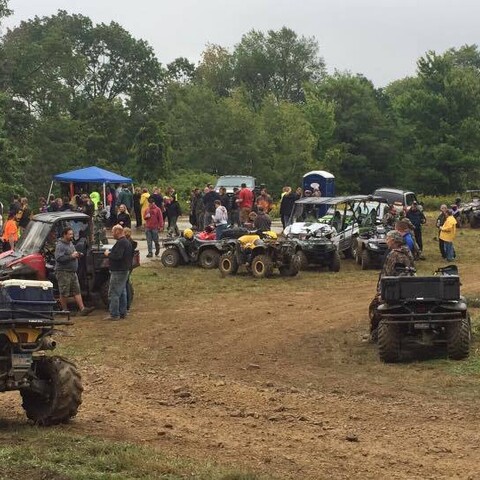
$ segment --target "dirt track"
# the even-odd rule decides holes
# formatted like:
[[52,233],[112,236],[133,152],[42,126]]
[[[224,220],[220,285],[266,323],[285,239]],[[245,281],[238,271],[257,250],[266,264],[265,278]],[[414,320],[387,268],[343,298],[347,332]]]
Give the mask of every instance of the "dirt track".
[[[76,421],[66,428],[74,432],[143,443],[176,454],[202,460],[209,459],[280,478],[387,478],[479,478],[480,437],[478,431],[480,410],[478,376],[453,375],[450,361],[418,362],[387,367],[378,361],[375,347],[360,341],[367,325],[366,307],[375,285],[376,272],[359,272],[351,261],[344,262],[341,274],[307,272],[297,279],[256,281],[246,276],[222,279],[217,273],[188,268],[166,271],[154,261],[136,275],[137,302],[128,323],[116,324],[101,321],[100,315],[79,321],[74,328],[77,338],[61,340],[82,368],[85,386],[84,404]],[[1,397],[2,411],[12,412],[19,422],[25,421],[16,396],[12,394]],[[480,284],[473,268],[465,266],[465,291],[480,291]],[[171,288],[185,288],[183,295],[175,295]],[[358,279],[355,287],[350,283],[353,277]]]

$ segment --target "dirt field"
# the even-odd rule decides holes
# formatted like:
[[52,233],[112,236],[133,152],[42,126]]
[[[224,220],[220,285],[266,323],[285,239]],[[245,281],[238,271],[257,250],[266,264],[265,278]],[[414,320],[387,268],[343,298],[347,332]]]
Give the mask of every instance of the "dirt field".
[[[84,403],[77,418],[66,429],[71,432],[132,441],[196,460],[208,460],[274,478],[315,479],[386,478],[479,479],[480,357],[475,343],[469,361],[452,363],[441,356],[434,359],[415,358],[402,365],[384,365],[379,362],[375,346],[361,341],[367,330],[367,306],[376,285],[377,271],[362,272],[351,260],[343,260],[341,273],[306,271],[294,279],[255,280],[246,275],[222,279],[217,271],[204,271],[190,266],[168,271],[155,261],[135,272],[136,302],[128,321],[115,323],[101,321],[102,313],[78,321],[73,330],[77,337],[60,339],[63,353],[75,359],[82,372],[85,385]],[[479,232],[468,230],[460,237],[457,246],[464,293],[475,297],[480,291],[478,242]],[[25,421],[15,393],[0,397],[0,410],[20,423]],[[426,235],[428,261],[419,264],[421,272],[431,272],[439,263],[432,232]]]

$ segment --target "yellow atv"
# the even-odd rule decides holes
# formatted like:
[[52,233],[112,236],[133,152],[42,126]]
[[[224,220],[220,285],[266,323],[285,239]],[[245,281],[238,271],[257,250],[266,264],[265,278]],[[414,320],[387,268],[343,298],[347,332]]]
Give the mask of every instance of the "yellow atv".
[[[26,280],[8,280],[0,283],[0,392],[18,390],[22,398],[22,405],[28,418],[34,423],[40,425],[50,425],[64,423],[76,415],[81,402],[81,397],[83,389],[80,376],[74,364],[62,357],[46,355],[46,351],[52,350],[57,346],[52,336],[59,331],[54,329],[60,325],[70,325],[68,312],[55,312],[56,301],[53,296],[53,286],[51,282]],[[59,315],[68,319],[56,320]]]
[[276,267],[282,276],[297,276],[300,265],[299,257],[295,254],[295,244],[289,240],[279,241],[275,232],[271,231],[265,232],[258,232],[245,235],[237,239],[229,239],[222,242],[222,253],[219,263],[219,270],[224,275],[231,275],[236,274],[240,266],[244,265],[252,274],[255,278],[265,278],[271,276]]

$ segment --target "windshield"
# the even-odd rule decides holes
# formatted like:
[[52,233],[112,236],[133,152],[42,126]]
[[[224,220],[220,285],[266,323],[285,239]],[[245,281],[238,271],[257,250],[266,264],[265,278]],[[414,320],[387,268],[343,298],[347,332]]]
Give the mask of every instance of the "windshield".
[[253,189],[255,185],[254,182],[254,178],[250,177],[220,177],[217,181],[216,188],[222,187],[240,187],[242,183],[246,184],[248,188]]
[[20,252],[25,255],[28,255],[34,253],[38,253],[42,247],[51,229],[51,224],[35,221],[30,221],[27,227],[15,247],[15,250]]
[[28,226],[15,247],[15,251],[19,252],[23,255],[27,255],[40,252],[47,240],[49,244],[55,245],[56,241],[61,237],[63,230],[67,227],[72,229],[74,233],[74,237],[73,242],[76,243],[80,237],[84,237],[88,239],[88,232],[89,226],[88,219],[83,220],[62,220],[53,224],[33,220],[29,222]]

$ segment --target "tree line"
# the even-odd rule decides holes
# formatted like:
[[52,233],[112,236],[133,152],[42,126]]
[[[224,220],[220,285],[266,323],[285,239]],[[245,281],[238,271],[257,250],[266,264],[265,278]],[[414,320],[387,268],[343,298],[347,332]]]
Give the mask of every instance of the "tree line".
[[[299,185],[302,175],[311,169],[325,169],[337,176],[337,191],[347,193],[367,193],[382,185],[403,187],[427,194],[443,194],[480,186],[480,51],[476,45],[468,45],[439,54],[430,51],[418,60],[416,75],[395,81],[385,88],[377,88],[365,76],[341,71],[328,75],[316,39],[302,36],[288,28],[265,32],[251,30],[230,50],[219,45],[207,45],[197,66],[184,57],[162,66],[148,42],[135,38],[118,23],[94,24],[88,17],[60,11],[55,15],[30,19],[5,32],[0,41],[0,196],[4,198],[14,193],[44,194],[52,174],[94,164],[133,177],[138,184],[166,183],[171,179],[192,185],[209,175],[236,174],[253,175],[275,192],[285,185]],[[9,14],[7,0],[0,0],[0,19]]]

